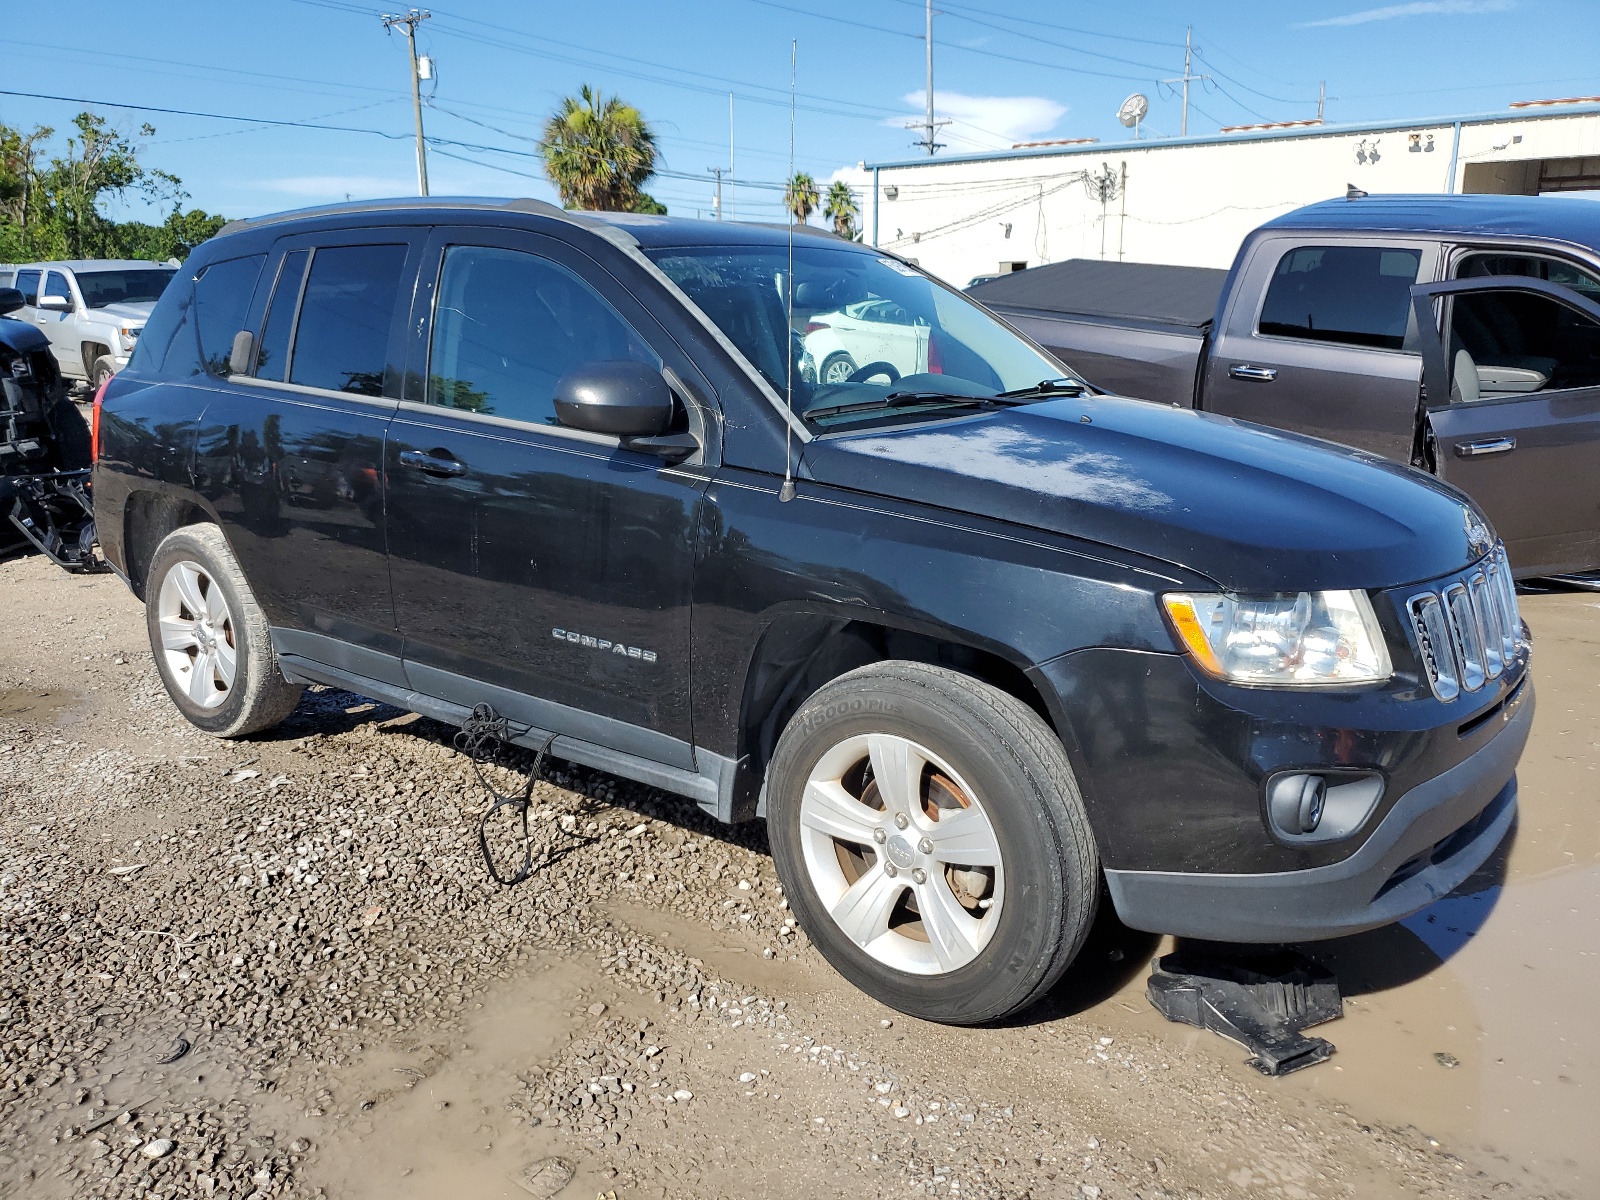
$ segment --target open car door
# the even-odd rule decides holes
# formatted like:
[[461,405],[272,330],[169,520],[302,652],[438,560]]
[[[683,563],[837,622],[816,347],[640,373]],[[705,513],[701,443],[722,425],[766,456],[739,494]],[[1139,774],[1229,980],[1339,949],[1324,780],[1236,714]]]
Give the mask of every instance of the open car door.
[[1434,473],[1468,493],[1488,515],[1506,545],[1516,577],[1600,572],[1600,306],[1566,287],[1536,278],[1496,276],[1416,285],[1411,290],[1422,345],[1424,390],[1419,415],[1419,456]]

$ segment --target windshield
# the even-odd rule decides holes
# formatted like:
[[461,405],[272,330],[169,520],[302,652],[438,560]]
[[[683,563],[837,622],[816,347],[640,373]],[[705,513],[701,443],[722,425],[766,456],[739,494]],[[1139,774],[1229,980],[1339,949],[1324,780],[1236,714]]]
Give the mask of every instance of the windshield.
[[78,271],[76,277],[86,306],[91,309],[100,309],[116,303],[152,303],[157,301],[176,272],[169,268],[90,271]]
[[796,244],[793,251],[793,318],[787,322],[789,251],[785,246],[661,248],[646,252],[740,350],[756,370],[783,396],[793,367],[794,409],[816,428],[882,417],[957,410],[1002,393],[1027,391],[1048,380],[1068,380],[1061,366],[1040,353],[971,301],[895,259],[860,250]]

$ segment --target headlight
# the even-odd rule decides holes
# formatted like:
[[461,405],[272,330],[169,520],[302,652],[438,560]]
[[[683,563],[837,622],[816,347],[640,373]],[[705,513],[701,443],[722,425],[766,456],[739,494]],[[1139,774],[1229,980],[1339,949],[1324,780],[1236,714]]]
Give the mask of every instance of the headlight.
[[131,342],[135,340],[139,337],[142,327],[134,326],[125,326],[120,329],[121,336],[127,341]]
[[1249,685],[1306,687],[1381,682],[1393,674],[1389,651],[1365,591],[1330,591],[1263,596],[1169,593],[1161,598],[1180,643],[1207,673],[1230,682]]

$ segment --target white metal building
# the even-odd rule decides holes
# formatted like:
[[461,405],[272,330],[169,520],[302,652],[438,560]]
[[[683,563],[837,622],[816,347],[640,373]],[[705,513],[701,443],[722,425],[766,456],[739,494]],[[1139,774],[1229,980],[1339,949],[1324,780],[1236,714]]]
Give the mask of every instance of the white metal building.
[[1244,233],[1272,217],[1302,205],[1344,194],[1349,184],[1371,193],[1491,192],[1517,194],[1600,189],[1600,97],[1513,105],[1507,112],[1345,126],[1310,123],[1244,128],[1206,136],[1098,144],[1049,144],[1004,151],[867,164],[866,240],[898,252],[959,286],[978,276],[1072,258],[1101,258],[1218,267],[1228,267]]

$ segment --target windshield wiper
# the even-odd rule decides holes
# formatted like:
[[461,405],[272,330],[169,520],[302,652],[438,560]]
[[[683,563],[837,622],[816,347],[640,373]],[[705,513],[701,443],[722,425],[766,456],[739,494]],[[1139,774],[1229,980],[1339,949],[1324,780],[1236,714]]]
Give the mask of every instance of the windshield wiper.
[[1087,391],[1086,385],[1081,381],[1064,377],[1041,381],[1033,386],[998,393],[996,398],[1005,399],[1052,395],[1073,396],[1081,396]]
[[803,415],[809,419],[861,411],[894,409],[937,401],[943,407],[989,407],[997,397],[979,397],[920,389],[911,391],[892,392],[884,397],[845,402],[804,410]]

